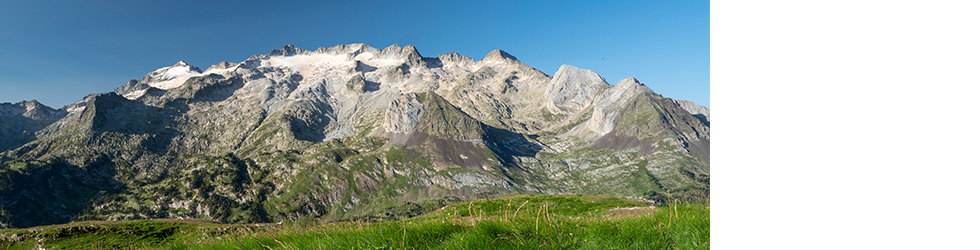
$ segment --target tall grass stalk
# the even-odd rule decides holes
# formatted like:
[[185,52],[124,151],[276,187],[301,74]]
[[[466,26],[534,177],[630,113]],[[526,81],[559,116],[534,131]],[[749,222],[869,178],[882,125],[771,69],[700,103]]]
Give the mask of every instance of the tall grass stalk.
[[514,213],[515,214],[511,217],[517,217],[517,214],[520,210],[522,208],[530,201],[526,200],[522,205],[518,207]]

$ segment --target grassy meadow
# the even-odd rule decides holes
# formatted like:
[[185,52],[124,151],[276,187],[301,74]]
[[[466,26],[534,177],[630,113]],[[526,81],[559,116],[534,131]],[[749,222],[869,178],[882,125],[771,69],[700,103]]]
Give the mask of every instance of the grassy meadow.
[[654,207],[650,203],[621,198],[580,195],[519,195],[456,203],[408,220],[371,223],[354,221],[317,224],[310,222],[287,222],[280,224],[222,224],[197,220],[156,220],[117,222],[84,222],[20,229],[0,230],[0,248],[19,249],[304,249],[708,249],[710,245],[710,212],[708,199],[676,201]]

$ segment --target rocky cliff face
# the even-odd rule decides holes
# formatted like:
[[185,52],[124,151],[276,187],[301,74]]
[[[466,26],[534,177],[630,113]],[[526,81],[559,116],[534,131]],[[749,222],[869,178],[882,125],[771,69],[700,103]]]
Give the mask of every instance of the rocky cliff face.
[[376,49],[361,43],[306,50],[289,45],[238,63],[222,62],[203,70],[182,62],[152,72],[109,93],[91,95],[60,110],[4,104],[0,106],[4,118],[0,133],[24,129],[20,137],[3,135],[0,146],[9,145],[0,156],[0,224],[20,227],[87,219],[127,220],[144,218],[195,217],[231,222],[260,222],[308,218],[331,221],[356,218],[390,219],[405,215],[399,211],[419,205],[519,193],[579,193],[663,198],[667,190],[679,195],[698,195],[708,193],[709,128],[677,101],[659,96],[633,77],[611,85],[595,72],[565,65],[552,77],[520,62],[516,57],[498,49],[477,60],[453,52],[429,58],[421,56],[412,45]]
[[673,100],[676,104],[700,120],[706,125],[709,125],[710,121],[710,113],[709,109],[703,106],[697,104],[691,101],[683,100]]
[[605,80],[594,71],[581,69],[568,65],[562,65],[559,70],[548,84],[547,95],[549,102],[549,110],[553,113],[573,113],[581,110],[587,106],[591,105],[596,97],[607,88],[612,87]]
[[631,77],[620,81],[614,86],[608,90],[596,95],[597,100],[592,115],[587,124],[589,129],[599,135],[605,135],[613,131],[618,121],[620,111],[631,98],[639,94],[648,93],[653,93],[650,89]]

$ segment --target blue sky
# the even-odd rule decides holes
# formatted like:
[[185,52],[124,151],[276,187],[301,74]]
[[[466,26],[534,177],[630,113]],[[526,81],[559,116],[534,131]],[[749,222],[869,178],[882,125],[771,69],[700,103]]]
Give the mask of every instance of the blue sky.
[[240,62],[255,54],[265,54],[288,43],[309,50],[341,44],[364,43],[380,49],[394,44],[415,46],[424,57],[433,57],[454,51],[479,59],[494,49],[502,49],[527,64],[552,76],[563,63],[596,71],[610,83],[632,76],[666,97],[690,100],[709,107],[709,1],[432,1],[424,3],[409,1],[311,1],[307,2],[191,1],[97,1],[2,1],[0,5],[0,103],[34,99],[55,108],[72,103],[91,93],[108,92],[132,79],[140,79],[148,72],[183,60],[202,69],[221,61]]

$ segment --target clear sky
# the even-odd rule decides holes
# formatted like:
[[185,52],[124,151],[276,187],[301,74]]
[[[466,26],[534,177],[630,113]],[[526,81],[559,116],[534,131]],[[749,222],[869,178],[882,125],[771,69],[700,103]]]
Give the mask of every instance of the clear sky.
[[0,103],[34,99],[55,108],[72,103],[91,93],[108,92],[132,79],[138,79],[158,68],[172,65],[180,60],[203,69],[222,61],[240,62],[255,54],[263,54],[289,43],[308,50],[341,44],[364,43],[380,49],[394,44],[415,46],[425,58],[455,51],[480,60],[493,49],[501,49],[515,56],[524,63],[552,76],[563,63],[596,71],[611,84],[631,76],[665,97],[690,100],[709,108],[709,1],[661,1],[433,1],[422,3],[411,1],[109,1],[0,1]]

